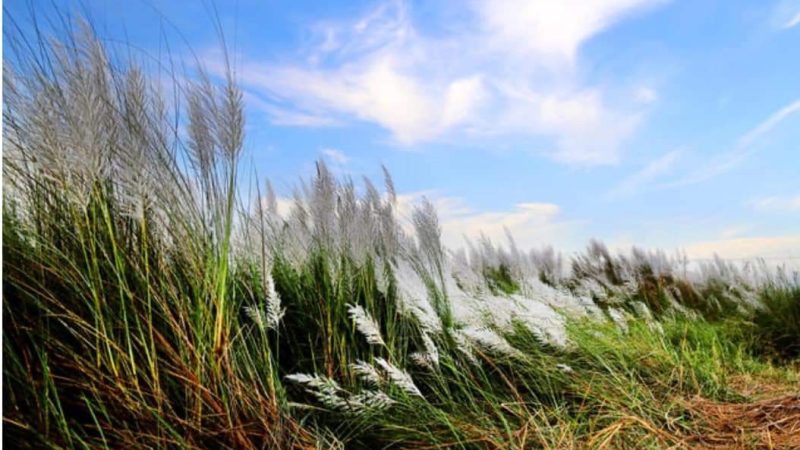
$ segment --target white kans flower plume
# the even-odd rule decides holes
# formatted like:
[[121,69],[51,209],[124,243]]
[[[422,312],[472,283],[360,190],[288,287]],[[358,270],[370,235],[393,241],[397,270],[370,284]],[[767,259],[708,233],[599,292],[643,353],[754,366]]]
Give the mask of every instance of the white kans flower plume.
[[626,332],[628,329],[627,317],[625,315],[620,309],[614,308],[609,308],[607,311],[608,315],[612,322],[614,322],[622,331]]
[[355,395],[348,392],[341,388],[335,380],[324,376],[298,373],[286,376],[286,379],[305,386],[307,391],[315,397],[321,403],[329,408],[354,414],[362,414],[383,411],[396,402],[383,392],[367,390]]
[[274,280],[269,273],[266,280],[267,300],[267,314],[268,322],[272,328],[276,327],[285,314],[285,308],[281,308],[281,299],[275,288]]
[[574,369],[570,366],[566,364],[562,363],[556,364],[556,368],[563,373],[568,374],[573,373]]
[[364,335],[368,343],[378,345],[385,345],[381,335],[380,329],[377,323],[371,315],[359,305],[349,305],[348,311],[350,316],[359,332]]
[[359,360],[350,366],[357,375],[364,381],[370,384],[375,386],[379,385],[382,381],[382,377],[375,367],[363,361]]
[[308,387],[329,392],[337,392],[341,389],[336,381],[330,378],[320,375],[310,375],[301,373],[287,375],[285,378],[298,384],[304,385]]
[[425,348],[425,352],[416,352],[411,355],[411,357],[416,364],[427,368],[433,370],[437,369],[439,364],[439,354],[438,349],[433,341],[428,334],[423,332],[422,336],[423,344]]
[[247,315],[261,330],[273,329],[277,329],[278,325],[285,314],[285,308],[281,308],[281,300],[279,295],[275,289],[274,281],[271,275],[267,275],[266,284],[266,304],[263,309],[255,306],[248,306],[244,308]]
[[510,345],[507,340],[492,330],[485,328],[468,328],[463,330],[464,335],[473,342],[484,349],[507,356],[520,358],[524,356],[520,351]]
[[414,383],[410,375],[406,372],[382,358],[378,357],[375,360],[387,374],[392,383],[410,395],[423,397],[422,393]]
[[347,401],[338,395],[343,391],[336,381],[330,378],[320,375],[311,375],[300,373],[288,375],[285,378],[298,384],[306,386],[306,391],[315,396],[319,402],[329,408],[336,409],[344,409],[348,408]]
[[465,355],[470,362],[478,366],[480,363],[473,351],[473,344],[461,330],[452,330],[452,336],[456,343],[456,347],[461,353]]
[[390,407],[390,406],[396,402],[383,392],[379,391],[373,391],[367,390],[359,394],[351,396],[348,401],[355,413],[362,413],[382,411]]

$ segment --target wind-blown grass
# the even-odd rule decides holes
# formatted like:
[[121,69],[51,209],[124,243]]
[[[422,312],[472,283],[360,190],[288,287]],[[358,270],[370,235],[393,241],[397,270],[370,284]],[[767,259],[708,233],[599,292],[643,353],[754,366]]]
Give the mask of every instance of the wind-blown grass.
[[395,187],[386,169],[383,193],[367,179],[362,187],[335,177],[321,161],[313,178],[299,183],[290,213],[281,216],[271,186],[249,206],[239,195],[244,125],[242,98],[232,70],[215,80],[201,70],[187,78],[170,74],[174,101],[163,102],[163,87],[132,62],[113,61],[89,27],[60,40],[38,41],[35,53],[20,34],[7,35],[14,55],[4,61],[3,360],[5,441],[14,448],[572,448],[658,448],[689,444],[702,433],[688,402],[697,396],[710,401],[748,401],[734,381],[744,376],[782,386],[796,384],[798,277],[758,265],[741,267],[719,260],[691,268],[685,258],[640,250],[614,255],[598,241],[570,259],[548,249],[523,252],[510,240],[506,249],[484,238],[460,252],[443,248],[436,210],[428,201],[418,206],[407,225],[398,219]]

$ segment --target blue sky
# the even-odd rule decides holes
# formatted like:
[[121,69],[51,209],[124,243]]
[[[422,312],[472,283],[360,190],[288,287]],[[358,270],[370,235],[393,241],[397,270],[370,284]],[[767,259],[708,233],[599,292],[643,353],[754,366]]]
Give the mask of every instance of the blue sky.
[[[198,59],[213,73],[220,74],[220,40],[212,25],[213,9],[218,13],[247,103],[247,156],[262,177],[269,177],[285,196],[299,177],[311,175],[315,159],[324,157],[339,174],[379,177],[381,163],[391,170],[404,207],[425,195],[439,205],[446,241],[454,245],[482,231],[499,240],[506,226],[523,246],[550,244],[568,251],[579,249],[591,238],[600,238],[615,247],[685,248],[691,257],[704,258],[715,252],[728,257],[800,258],[800,1],[671,0],[458,1],[220,1],[215,2],[86,0],[62,7],[89,12],[101,37],[133,43],[139,53],[159,54],[167,40],[177,58]],[[29,4],[46,11],[50,1],[5,1],[10,13],[24,16]]]

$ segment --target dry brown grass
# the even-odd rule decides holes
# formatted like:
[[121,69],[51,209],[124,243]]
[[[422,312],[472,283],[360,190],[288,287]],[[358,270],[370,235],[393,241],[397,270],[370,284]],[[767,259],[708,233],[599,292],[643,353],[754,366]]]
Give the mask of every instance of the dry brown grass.
[[[797,392],[799,390],[796,385],[788,383],[786,379],[780,374],[769,374],[763,373],[753,374],[747,373],[733,376],[729,379],[728,385],[730,388],[744,397],[753,400],[762,400],[772,398]],[[796,372],[800,375],[800,369]]]
[[697,424],[697,433],[687,441],[697,448],[732,449],[800,449],[800,394],[795,393],[747,403],[733,403],[717,402],[698,397],[689,400],[686,405]]

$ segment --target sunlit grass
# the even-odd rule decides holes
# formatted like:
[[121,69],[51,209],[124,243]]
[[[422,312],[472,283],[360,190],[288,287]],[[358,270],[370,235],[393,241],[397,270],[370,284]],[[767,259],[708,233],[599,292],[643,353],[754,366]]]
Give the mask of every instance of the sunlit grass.
[[299,186],[289,215],[280,215],[271,188],[246,205],[239,192],[244,122],[242,98],[231,72],[219,81],[200,71],[187,78],[169,72],[175,104],[162,102],[162,88],[129,61],[114,61],[86,26],[77,33],[33,53],[25,36],[12,34],[4,75],[3,345],[4,439],[14,448],[617,448],[660,448],[688,443],[702,433],[689,401],[698,397],[711,401],[749,401],[734,380],[767,379],[778,387],[797,385],[798,279],[763,267],[740,268],[720,260],[688,271],[684,260],[636,250],[629,255],[613,255],[598,241],[567,262],[551,249],[527,253],[484,240],[460,253],[443,248],[435,207],[426,202],[419,206],[405,226],[397,216],[397,200],[387,171],[383,190],[335,178],[321,162],[315,177]]

